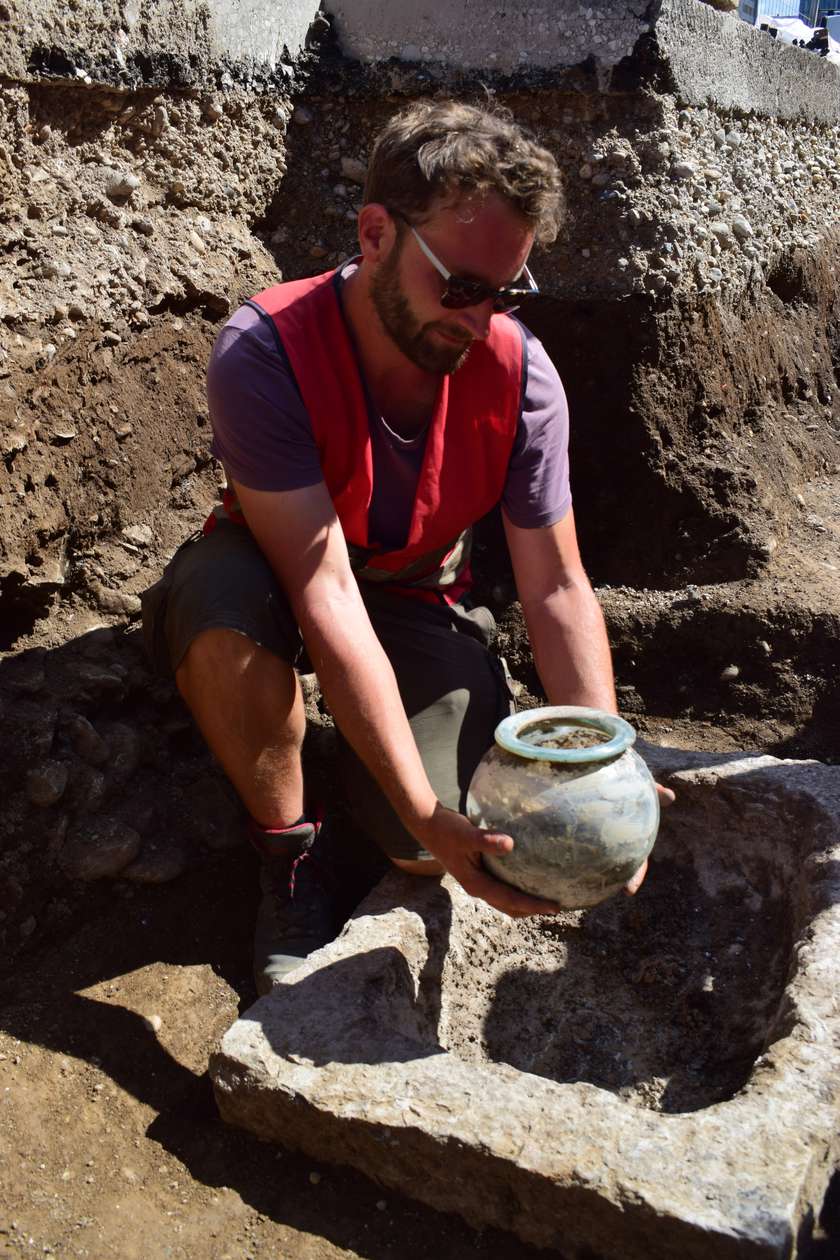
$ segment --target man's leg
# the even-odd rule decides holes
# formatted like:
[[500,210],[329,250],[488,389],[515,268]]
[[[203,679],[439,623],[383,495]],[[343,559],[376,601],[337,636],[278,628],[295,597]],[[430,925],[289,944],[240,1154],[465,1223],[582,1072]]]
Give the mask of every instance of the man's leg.
[[208,537],[197,540],[176,553],[161,581],[144,596],[144,635],[159,670],[171,672],[212,753],[224,769],[251,816],[250,838],[262,857],[260,879],[263,895],[258,914],[254,949],[255,979],[261,993],[311,952],[335,936],[349,912],[342,894],[353,880],[332,874],[334,848],[343,859],[341,839],[305,813],[300,753],[306,724],[299,684],[291,663],[297,659],[303,646],[290,608],[263,556],[247,529],[224,523]]
[[255,823],[263,829],[285,828],[297,822],[303,813],[303,779],[300,754],[306,727],[302,694],[294,668],[273,653],[237,631],[221,628],[204,630],[192,642],[175,674],[177,685],[213,755],[221,765]]
[[[439,800],[449,808],[464,812],[468,787],[477,764],[493,742],[496,724],[511,712],[511,698],[502,664],[488,649],[485,636],[478,631],[479,615],[466,617],[386,591],[363,592],[374,629],[393,666],[411,729],[431,784]],[[340,761],[347,798],[356,821],[398,867],[413,875],[440,875],[440,865],[410,836],[376,783],[346,742],[339,738]],[[493,622],[487,613],[488,629]]]

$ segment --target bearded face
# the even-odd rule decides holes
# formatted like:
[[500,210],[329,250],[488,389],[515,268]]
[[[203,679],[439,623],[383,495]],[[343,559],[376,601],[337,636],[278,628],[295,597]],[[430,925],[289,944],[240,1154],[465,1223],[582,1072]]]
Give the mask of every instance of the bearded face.
[[[435,320],[423,323],[415,313],[402,285],[399,265],[404,237],[400,237],[386,260],[380,266],[371,280],[370,293],[376,311],[385,330],[400,351],[421,370],[433,374],[452,374],[466,360],[472,341],[463,338],[462,332],[444,321]],[[447,338],[456,338],[459,344],[441,339],[437,332],[443,333]]]

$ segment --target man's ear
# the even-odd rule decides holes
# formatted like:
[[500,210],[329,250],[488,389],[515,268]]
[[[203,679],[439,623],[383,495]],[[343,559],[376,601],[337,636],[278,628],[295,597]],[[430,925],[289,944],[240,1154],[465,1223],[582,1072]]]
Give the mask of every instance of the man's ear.
[[379,203],[368,203],[361,208],[358,219],[358,233],[360,250],[365,260],[374,263],[380,263],[388,256],[396,239],[396,226],[392,217],[385,206]]

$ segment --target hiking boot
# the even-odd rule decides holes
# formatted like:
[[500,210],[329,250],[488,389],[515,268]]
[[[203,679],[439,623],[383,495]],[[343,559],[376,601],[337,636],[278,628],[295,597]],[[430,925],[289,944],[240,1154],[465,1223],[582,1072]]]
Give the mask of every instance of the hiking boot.
[[[254,974],[258,995],[268,992],[274,983],[299,965],[312,952],[335,937],[340,926],[328,878],[311,859],[311,849],[320,831],[321,822],[304,820],[288,828],[263,830],[251,825],[251,840],[261,854],[260,882],[262,897],[258,911],[254,944]],[[306,867],[298,879],[301,864]]]
[[305,822],[279,832],[259,833],[268,843],[255,842],[263,855],[260,878],[263,897],[258,911],[254,947],[254,975],[258,994],[263,995],[312,953],[334,939],[356,906],[379,879],[389,863],[379,854],[372,858],[369,842],[355,842],[352,833],[339,837],[333,823]]

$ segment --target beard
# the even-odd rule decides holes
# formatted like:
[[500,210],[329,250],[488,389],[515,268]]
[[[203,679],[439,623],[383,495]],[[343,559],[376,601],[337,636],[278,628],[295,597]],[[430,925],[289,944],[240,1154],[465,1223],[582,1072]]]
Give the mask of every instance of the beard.
[[433,374],[452,374],[466,361],[472,342],[464,340],[460,345],[444,344],[435,338],[436,329],[454,338],[461,335],[443,321],[433,321],[422,325],[416,318],[402,289],[399,276],[399,258],[400,246],[394,248],[371,281],[370,294],[374,307],[387,334],[405,357],[421,370]]

